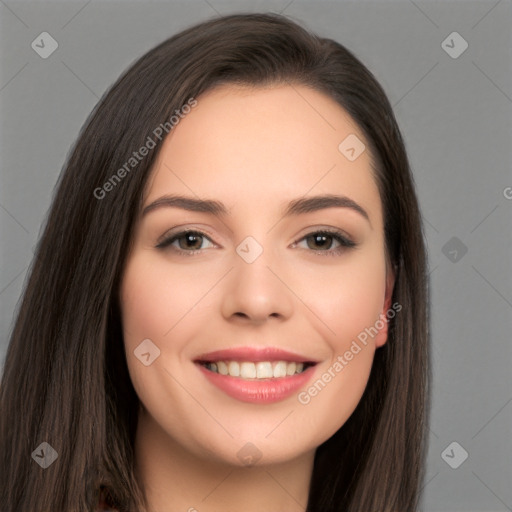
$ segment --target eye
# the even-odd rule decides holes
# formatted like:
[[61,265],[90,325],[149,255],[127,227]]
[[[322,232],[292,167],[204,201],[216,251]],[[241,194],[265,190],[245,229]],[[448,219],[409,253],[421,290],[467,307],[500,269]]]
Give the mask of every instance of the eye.
[[[186,253],[189,255],[194,254],[205,248],[202,246],[204,241],[208,240],[211,245],[209,246],[214,246],[209,238],[205,234],[200,231],[194,230],[185,230],[170,236],[166,238],[155,247],[160,249],[164,249],[171,246],[176,252]],[[177,241],[178,247],[174,246]]]
[[[335,230],[323,230],[310,233],[294,244],[297,245],[302,241],[306,241],[307,248],[319,253],[325,253],[325,255],[336,255],[347,249],[354,248],[357,244],[345,236],[342,232]],[[332,246],[337,243],[339,245],[333,249]]]
[[[346,250],[357,246],[357,244],[345,236],[340,230],[323,230],[312,232],[293,244],[293,246],[297,246],[304,241],[306,242],[306,248],[323,255],[337,255]],[[209,247],[214,247],[215,245],[205,233],[197,230],[183,230],[183,231],[173,234],[162,240],[155,248],[162,249],[170,248],[174,251],[188,256],[196,254]],[[205,247],[203,245],[206,240],[210,245]]]

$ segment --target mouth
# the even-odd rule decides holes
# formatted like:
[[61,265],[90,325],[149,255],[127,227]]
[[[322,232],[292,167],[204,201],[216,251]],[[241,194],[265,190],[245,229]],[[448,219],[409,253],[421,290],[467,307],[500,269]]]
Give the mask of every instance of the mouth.
[[281,360],[277,361],[250,361],[228,360],[203,361],[199,360],[195,362],[211,372],[226,376],[252,381],[284,378],[300,374],[317,363],[310,361],[301,362]]
[[267,347],[241,346],[228,349],[215,351],[200,355],[193,361],[205,378],[207,382],[229,396],[239,401],[257,404],[269,404],[282,401],[291,397],[310,381],[316,375],[315,366],[320,362],[303,355],[275,347]]

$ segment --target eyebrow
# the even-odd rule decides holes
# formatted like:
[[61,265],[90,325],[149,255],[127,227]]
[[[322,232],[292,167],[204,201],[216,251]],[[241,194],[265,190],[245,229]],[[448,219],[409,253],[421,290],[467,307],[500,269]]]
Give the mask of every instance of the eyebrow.
[[[309,197],[299,198],[289,202],[283,215],[285,217],[313,212],[334,207],[348,208],[358,213],[370,222],[369,216],[365,209],[356,202],[346,196],[340,195],[327,194]],[[174,207],[196,212],[208,213],[218,217],[226,215],[229,213],[225,205],[219,201],[207,199],[199,199],[178,195],[164,195],[143,208],[142,215],[143,216],[150,212],[163,207]]]

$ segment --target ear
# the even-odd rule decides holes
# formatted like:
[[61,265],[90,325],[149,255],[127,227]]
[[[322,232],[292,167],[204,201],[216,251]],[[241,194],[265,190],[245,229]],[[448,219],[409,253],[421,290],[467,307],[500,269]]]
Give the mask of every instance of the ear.
[[386,343],[388,335],[388,327],[389,319],[393,317],[397,312],[391,308],[392,295],[394,288],[396,274],[395,273],[395,267],[388,265],[386,277],[386,285],[383,309],[379,315],[379,319],[376,323],[376,327],[378,328],[378,332],[375,337],[375,348],[378,348],[382,346]]

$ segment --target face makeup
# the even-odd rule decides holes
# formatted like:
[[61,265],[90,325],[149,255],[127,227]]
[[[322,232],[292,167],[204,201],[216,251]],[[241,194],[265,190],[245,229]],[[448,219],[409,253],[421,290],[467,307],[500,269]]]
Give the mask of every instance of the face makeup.
[[231,349],[217,351],[202,355],[195,361],[203,375],[207,378],[210,383],[237,400],[253,403],[263,404],[276,402],[288,397],[303,387],[313,378],[316,362],[309,358],[281,350],[275,347],[269,347],[264,349],[247,347],[239,347]]
[[[384,322],[352,357],[353,342],[389,308],[393,279],[386,267],[382,206],[367,150],[351,161],[338,149],[343,141],[364,137],[349,115],[328,96],[301,85],[266,88],[220,87],[197,97],[197,105],[168,135],[159,152],[143,198],[143,214],[138,217],[121,285],[120,300],[125,349],[130,377],[141,403],[135,447],[138,463],[148,485],[163,496],[171,481],[179,482],[176,493],[192,481],[205,495],[218,484],[219,476],[244,467],[246,450],[256,466],[279,472],[291,487],[307,480],[316,449],[345,423],[357,406],[368,382],[375,351],[386,342],[387,327]],[[158,356],[147,366],[136,357],[143,340],[150,340]],[[224,488],[231,495],[243,486],[244,473],[235,473],[241,482]],[[298,486],[296,496],[304,492],[303,484]]]

